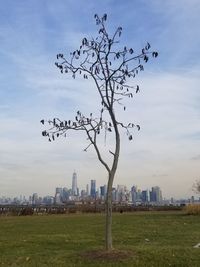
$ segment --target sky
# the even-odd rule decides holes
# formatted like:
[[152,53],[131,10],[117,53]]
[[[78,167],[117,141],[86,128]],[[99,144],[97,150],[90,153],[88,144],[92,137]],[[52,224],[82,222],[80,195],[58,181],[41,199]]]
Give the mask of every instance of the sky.
[[[141,125],[141,132],[133,131],[133,142],[128,141],[125,133],[121,131],[121,154],[114,185],[125,185],[129,188],[134,185],[146,190],[156,185],[160,186],[164,197],[186,198],[193,195],[192,186],[196,179],[200,179],[200,64],[199,58],[200,52],[200,0],[128,0],[124,1],[112,0],[93,1],[89,0],[57,0],[15,0],[1,1],[0,12],[0,173],[0,196],[9,196],[30,195],[35,192],[41,195],[54,195],[55,187],[71,187],[73,170],[77,172],[79,188],[84,189],[91,179],[96,179],[98,186],[107,183],[107,173],[98,161],[92,148],[86,152],[82,151],[87,145],[86,137],[76,132],[69,132],[66,139],[62,138],[50,144],[40,133],[45,129],[40,123],[40,119],[49,119],[56,117],[63,119],[73,119],[78,109],[85,114],[98,111],[99,101],[95,86],[89,81],[78,79],[73,81],[70,76],[62,75],[54,65],[57,53],[63,53],[68,57],[70,52],[78,48],[83,37],[90,38],[97,35],[94,14],[108,14],[107,27],[111,33],[120,25],[123,29],[120,44],[130,46],[137,52],[149,41],[153,50],[159,51],[159,57],[145,64],[145,71],[130,83],[140,85],[140,92],[130,101],[126,101],[127,111],[118,110],[119,118]],[[105,156],[113,139],[110,135],[100,146]]]

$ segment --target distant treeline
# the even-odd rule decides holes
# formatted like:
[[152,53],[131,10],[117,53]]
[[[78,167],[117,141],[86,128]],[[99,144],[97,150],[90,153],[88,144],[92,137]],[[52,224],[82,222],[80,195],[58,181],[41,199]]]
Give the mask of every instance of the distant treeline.
[[[104,205],[99,205],[91,204],[89,205],[74,205],[66,206],[68,205],[59,206],[61,205],[55,206],[30,206],[8,205],[0,205],[0,215],[5,216],[23,216],[30,215],[51,214],[62,214],[83,213],[104,213],[105,207]],[[144,206],[140,206],[118,205],[113,205],[113,212],[123,213],[124,212],[146,211],[165,211],[182,210],[183,206],[170,206],[172,205],[166,206],[152,206],[148,205]]]

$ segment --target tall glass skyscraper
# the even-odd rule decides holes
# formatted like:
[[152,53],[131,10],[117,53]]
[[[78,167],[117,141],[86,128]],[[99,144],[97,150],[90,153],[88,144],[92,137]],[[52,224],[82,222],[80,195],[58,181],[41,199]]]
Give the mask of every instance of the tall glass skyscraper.
[[75,171],[74,172],[72,178],[72,196],[77,196],[78,192],[77,185],[77,175]]
[[153,202],[158,202],[156,203],[162,202],[162,193],[160,187],[156,186],[154,186],[153,188],[152,186],[152,191],[150,193],[150,201]]
[[96,194],[96,180],[91,180],[91,187],[90,194],[92,198],[95,198]]

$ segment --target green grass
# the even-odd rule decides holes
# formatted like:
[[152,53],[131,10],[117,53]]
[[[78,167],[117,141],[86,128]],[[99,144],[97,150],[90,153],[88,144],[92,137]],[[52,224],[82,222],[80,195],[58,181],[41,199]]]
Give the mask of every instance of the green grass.
[[200,266],[200,249],[192,247],[200,242],[200,216],[188,216],[180,212],[138,212],[140,213],[113,214],[113,241],[115,249],[133,251],[133,255],[129,258],[121,260],[119,259],[107,260],[96,260],[83,257],[83,252],[102,249],[104,245],[104,216],[100,214],[75,215],[60,215],[16,217],[0,217],[0,266],[24,267],[26,266],[51,267],[93,266],[98,267],[102,266],[106,267],[117,266],[139,266],[144,267],[153,266],[196,267]]

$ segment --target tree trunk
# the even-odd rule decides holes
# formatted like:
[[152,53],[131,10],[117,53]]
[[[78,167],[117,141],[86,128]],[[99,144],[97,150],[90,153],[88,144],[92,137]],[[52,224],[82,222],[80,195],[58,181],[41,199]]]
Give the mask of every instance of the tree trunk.
[[106,249],[107,251],[112,250],[112,184],[114,176],[112,178],[110,174],[109,177],[109,179],[107,189],[106,206],[106,239]]
[[113,247],[112,242],[112,188],[115,175],[117,169],[119,156],[120,148],[120,137],[116,121],[115,117],[113,112],[110,112],[110,115],[112,119],[113,124],[115,131],[115,149],[113,162],[111,170],[107,173],[109,173],[109,177],[107,186],[106,205],[106,249],[107,251],[112,250]]

